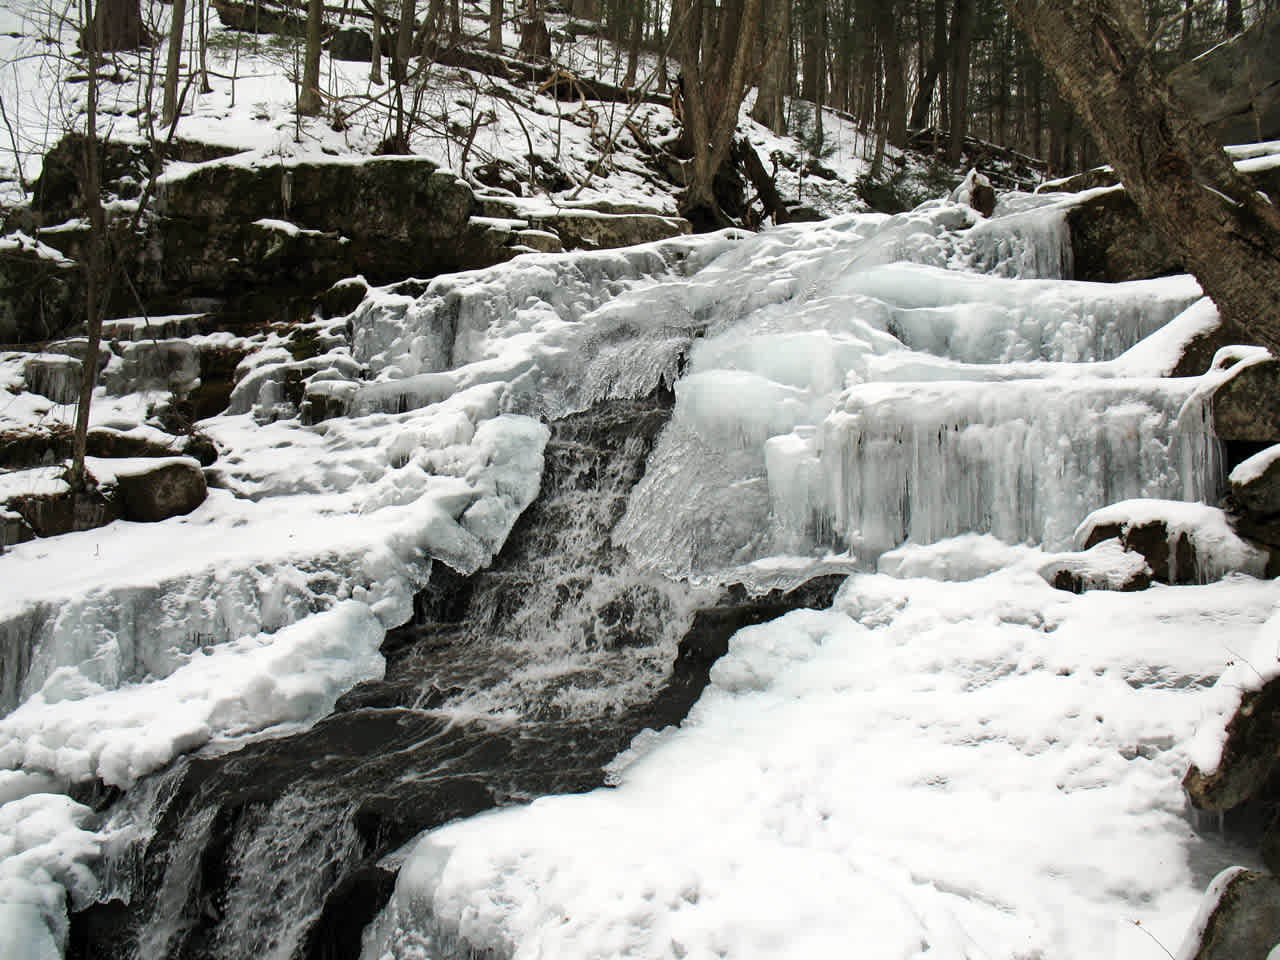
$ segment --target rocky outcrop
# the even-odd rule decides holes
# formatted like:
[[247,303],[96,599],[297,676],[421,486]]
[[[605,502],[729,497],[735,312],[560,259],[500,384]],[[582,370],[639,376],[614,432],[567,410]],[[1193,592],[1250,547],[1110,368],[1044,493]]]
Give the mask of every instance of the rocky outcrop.
[[1181,960],[1267,960],[1280,940],[1280,878],[1233,866],[1216,877],[1206,894],[1195,925],[1178,955]]
[[1269,447],[1238,465],[1229,476],[1229,492],[1224,502],[1225,508],[1232,514],[1235,527],[1241,534],[1280,550],[1280,444]]
[[1225,442],[1268,444],[1280,441],[1280,360],[1267,360],[1262,362],[1236,364],[1236,372],[1214,391],[1212,399],[1212,416],[1215,434]]
[[51,248],[21,234],[0,237],[0,344],[26,344],[49,340],[61,334],[78,319],[77,309],[81,302],[81,273],[76,265]]
[[[1117,185],[1112,189],[1098,192],[1071,206],[1066,213],[1070,230],[1075,279],[1099,282],[1121,282],[1186,272],[1181,261],[1154,232],[1122,186]],[[1067,179],[1044,184],[1042,190],[1076,192],[1118,184],[1111,168],[1100,168]],[[1258,188],[1274,196],[1280,195],[1280,167],[1266,169],[1243,169],[1242,173]]]
[[206,480],[198,462],[187,457],[158,461],[128,461],[116,469],[116,484],[123,519],[138,522],[156,522],[189,513],[202,504],[207,494]]
[[1275,55],[1280,48],[1280,15],[1273,13],[1260,19],[1236,38],[1221,44],[1171,72],[1168,79],[1171,86],[1222,144],[1249,143],[1280,138],[1280,59]]

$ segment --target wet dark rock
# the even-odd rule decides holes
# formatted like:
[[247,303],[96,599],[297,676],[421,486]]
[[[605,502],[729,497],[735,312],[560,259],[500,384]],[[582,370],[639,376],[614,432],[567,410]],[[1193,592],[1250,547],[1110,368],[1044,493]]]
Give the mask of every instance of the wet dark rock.
[[155,466],[120,474],[116,481],[123,519],[136,522],[156,522],[192,512],[203,502],[207,494],[206,481],[199,465],[195,460],[178,459],[161,462]]
[[17,469],[52,464],[70,457],[72,450],[72,431],[70,426],[59,423],[44,425],[38,425],[30,429],[19,429],[0,432],[0,469]]
[[[1068,209],[1067,214],[1074,265],[1074,280],[1114,282],[1151,278],[1186,272],[1180,259],[1156,234],[1123,188],[1119,186],[1088,198]],[[1259,189],[1274,193],[1280,190],[1280,167],[1274,170],[1248,172],[1243,176]],[[1074,178],[1065,182],[1072,189],[1084,189],[1089,177],[1104,179],[1112,175],[1094,171],[1078,180]]]
[[1168,376],[1175,377],[1200,376],[1209,370],[1215,355],[1219,349],[1229,346],[1249,343],[1251,339],[1240,327],[1230,321],[1220,320],[1213,328],[1194,335],[1182,346],[1180,356]]
[[1255,474],[1242,480],[1234,472],[1230,480],[1230,490],[1224,501],[1224,507],[1232,516],[1234,526],[1241,535],[1257,540],[1275,548],[1280,548],[1280,457]]
[[1101,187],[1110,187],[1118,185],[1120,181],[1113,168],[1105,164],[1067,177],[1044,182],[1036,188],[1035,193],[1058,192],[1080,192]]
[[1259,689],[1245,691],[1235,712],[1226,728],[1226,738],[1216,770],[1207,774],[1193,764],[1183,779],[1183,786],[1192,804],[1202,810],[1222,811],[1236,808],[1257,795],[1264,789],[1274,768],[1280,745],[1280,679],[1271,679]]
[[369,291],[369,287],[363,277],[350,277],[339,281],[318,297],[316,303],[321,315],[327,318],[348,316],[359,306]]
[[1194,940],[1178,955],[1186,960],[1266,960],[1280,939],[1280,878],[1239,868],[1233,868],[1233,875],[1215,880],[1214,886],[1221,884],[1221,889],[1207,893],[1205,907],[1210,909],[1202,930],[1193,931]]

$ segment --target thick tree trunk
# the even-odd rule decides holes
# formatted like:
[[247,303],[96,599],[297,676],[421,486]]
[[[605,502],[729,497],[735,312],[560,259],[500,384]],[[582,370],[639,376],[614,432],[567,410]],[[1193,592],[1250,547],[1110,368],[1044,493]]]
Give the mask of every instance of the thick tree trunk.
[[885,135],[890,144],[899,147],[905,146],[907,125],[906,80],[899,33],[899,19],[893,4],[883,2],[876,5],[877,17],[876,24],[883,52],[885,85],[885,114],[884,123]]
[[103,52],[136,48],[146,42],[148,38],[142,22],[138,0],[108,0],[98,4],[94,12],[93,28],[96,32],[94,37],[82,37],[82,47],[88,51],[90,44],[99,52]]
[[785,92],[786,74],[789,62],[790,12],[791,0],[765,0],[763,36],[764,61],[756,100],[750,115],[754,120],[780,135],[787,133],[783,97]]
[[970,70],[970,53],[974,16],[974,0],[956,0],[951,31],[951,89],[950,134],[947,158],[953,165],[961,160],[968,119],[967,98]]
[[503,5],[502,0],[490,0],[489,17],[489,31],[487,45],[488,49],[498,53],[502,52],[502,37]]
[[1280,210],[1259,196],[1238,174],[1228,158],[1172,92],[1153,64],[1140,14],[1116,0],[1007,0],[1007,5],[1101,149],[1113,165],[1137,206],[1216,304],[1221,315],[1280,356]]
[[299,113],[309,116],[320,115],[322,108],[322,101],[319,88],[320,84],[320,66],[324,0],[308,0],[308,10],[306,34],[306,43],[298,104]]
[[933,50],[928,66],[920,85],[909,119],[909,128],[916,130],[923,128],[927,123],[934,89],[947,58],[946,0],[935,0],[934,9],[934,19]]

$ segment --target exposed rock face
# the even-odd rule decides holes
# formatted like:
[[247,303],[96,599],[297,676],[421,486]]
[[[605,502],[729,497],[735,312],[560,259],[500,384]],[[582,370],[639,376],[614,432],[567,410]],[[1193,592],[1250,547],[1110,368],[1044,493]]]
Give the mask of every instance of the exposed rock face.
[[373,46],[372,37],[368,31],[352,28],[336,29],[329,40],[329,53],[335,59],[352,62],[368,62],[372,61]]
[[1280,59],[1275,55],[1280,48],[1280,16],[1273,14],[1261,19],[1234,40],[1220,45],[1171,72],[1168,79],[1175,92],[1186,101],[1198,118],[1224,144],[1248,143],[1280,137]]
[[1280,361],[1269,360],[1259,363],[1239,364],[1236,373],[1217,388],[1212,397],[1212,411],[1214,430],[1219,438],[1229,444],[1269,444],[1280,441]]
[[[58,492],[22,495],[9,500],[4,506],[21,517],[29,531],[39,537],[55,536],[71,532],[95,529],[120,518],[120,503],[110,490],[91,486],[80,493],[73,493],[69,489]],[[18,524],[12,530],[17,539],[6,541],[6,545],[30,539]]]
[[23,344],[44,341],[59,335],[76,321],[76,307],[80,303],[81,273],[74,263],[42,254],[36,244],[3,238],[0,242],[0,343]]
[[1180,262],[1147,225],[1145,220],[1124,190],[1118,188],[1089,199],[1071,208],[1067,214],[1071,237],[1075,279],[1099,282],[1117,282],[1161,276],[1182,272]]
[[650,242],[690,233],[693,229],[687,220],[653,214],[611,214],[588,211],[564,211],[554,215],[534,218],[535,227],[555,231],[565,249],[600,248],[612,248]]
[[338,161],[256,166],[218,163],[207,165],[183,177],[163,181],[155,208],[160,215],[159,240],[166,261],[177,259],[192,285],[208,287],[236,272],[234,260],[252,254],[273,262],[262,265],[252,261],[240,264],[250,280],[279,277],[316,288],[330,285],[344,276],[360,273],[378,282],[474,265],[459,242],[472,212],[473,194],[465,183],[422,157],[383,157],[355,163]]
[[1239,533],[1280,549],[1280,445],[1269,448],[1242,464],[1229,478],[1230,491],[1225,500],[1225,507],[1233,516],[1236,528]]
[[[1156,235],[1123,188],[1118,186],[1113,190],[1099,193],[1070,208],[1067,215],[1070,229],[1075,279],[1099,282],[1120,282],[1186,272],[1181,262]],[[1117,183],[1114,173],[1107,169],[1099,169],[1045,185],[1046,189],[1076,192]],[[1246,172],[1245,177],[1258,188],[1275,196],[1280,194],[1280,167],[1269,170]]]
[[1231,868],[1216,878],[1206,894],[1200,917],[1178,956],[1184,960],[1267,960],[1275,946],[1280,943],[1280,878],[1240,868]]
[[117,474],[117,483],[123,519],[136,522],[154,522],[189,513],[202,503],[207,495],[206,482],[199,464],[193,460],[181,458],[161,462],[157,465],[142,467]]

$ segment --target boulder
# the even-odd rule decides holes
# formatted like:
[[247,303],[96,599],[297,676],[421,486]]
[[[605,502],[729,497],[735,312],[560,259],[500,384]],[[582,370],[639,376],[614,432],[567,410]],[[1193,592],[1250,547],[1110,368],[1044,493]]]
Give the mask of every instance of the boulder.
[[1181,960],[1266,960],[1280,941],[1280,878],[1232,866],[1215,877],[1205,895],[1197,920],[1178,955]]
[[1105,539],[1080,552],[1057,554],[1037,569],[1038,574],[1054,588],[1078,594],[1098,589],[1128,592],[1146,589],[1152,582],[1152,571],[1141,553],[1126,549],[1118,539]]
[[345,28],[334,31],[329,42],[329,53],[334,59],[351,62],[371,62],[373,50],[372,38],[369,31],[352,28]]
[[1224,502],[1238,533],[1280,549],[1280,444],[1275,444],[1240,463],[1229,475],[1229,492]]
[[123,518],[135,522],[156,522],[191,512],[203,502],[207,494],[206,482],[198,461],[184,457],[162,460],[148,460],[130,461],[116,469],[116,482]]
[[1270,551],[1244,540],[1232,528],[1223,510],[1194,503],[1141,499],[1120,502],[1090,513],[1076,530],[1075,539],[1084,551],[1114,538],[1124,550],[1140,554],[1149,569],[1151,580],[1169,584],[1190,584],[1212,582],[1232,572],[1243,572],[1262,577],[1270,565]]
[[[119,518],[120,509],[111,489],[97,486],[91,482],[81,492],[73,492],[63,479],[50,479],[45,469],[43,477],[40,471],[31,471],[32,481],[26,490],[21,490],[7,499],[0,507],[3,512],[19,516],[27,529],[37,537],[48,537],[100,527]],[[19,540],[27,538],[20,527],[15,527]],[[13,476],[7,478],[13,483]]]

